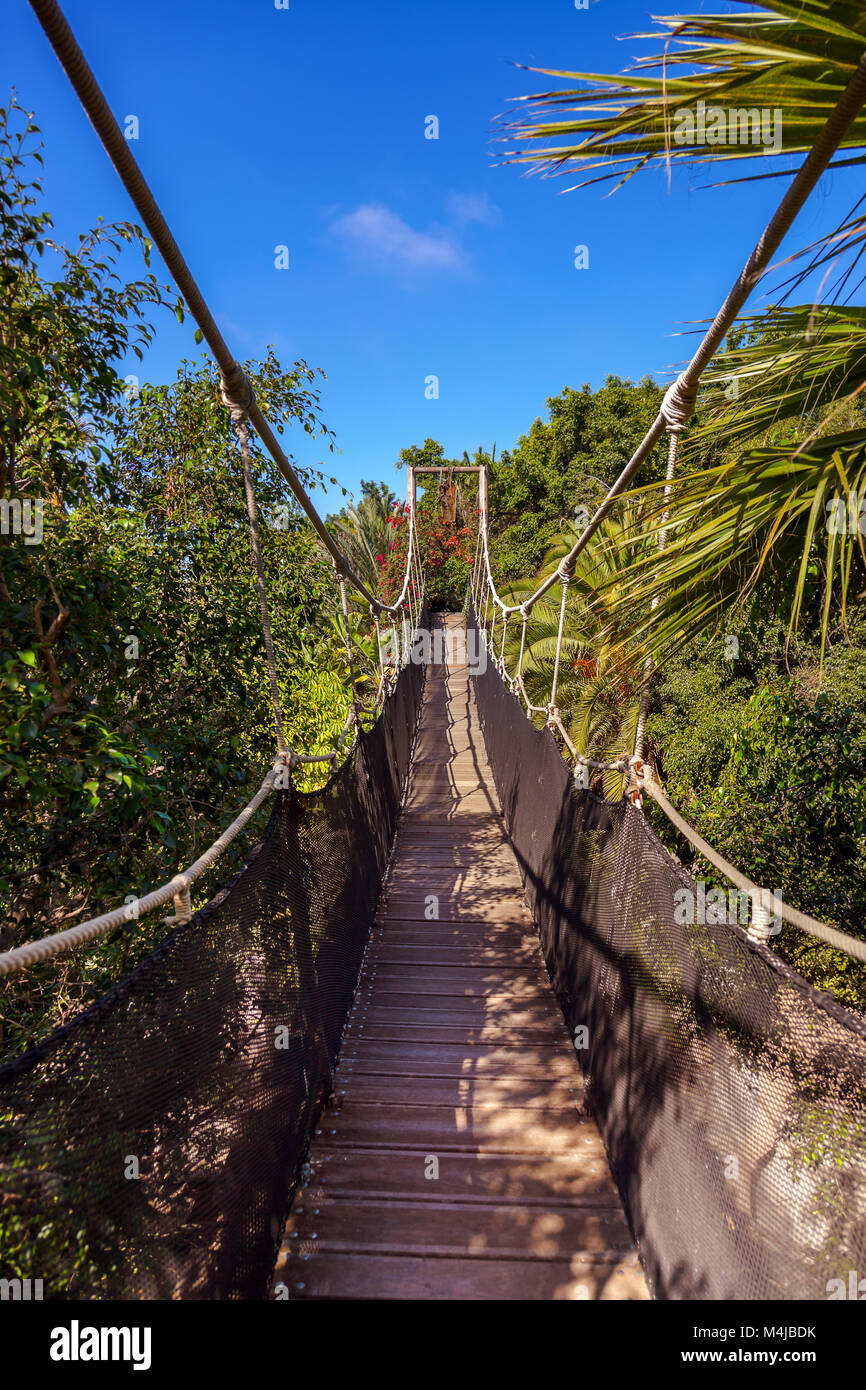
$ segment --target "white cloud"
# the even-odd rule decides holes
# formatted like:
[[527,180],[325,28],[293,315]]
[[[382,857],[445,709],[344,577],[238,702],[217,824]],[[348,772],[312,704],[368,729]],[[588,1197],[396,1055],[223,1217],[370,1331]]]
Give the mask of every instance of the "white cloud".
[[369,203],[361,205],[352,212],[338,217],[332,224],[333,231],[344,237],[361,253],[372,260],[393,265],[405,270],[459,270],[464,268],[464,254],[448,232],[436,229],[429,232],[417,231],[384,204]]

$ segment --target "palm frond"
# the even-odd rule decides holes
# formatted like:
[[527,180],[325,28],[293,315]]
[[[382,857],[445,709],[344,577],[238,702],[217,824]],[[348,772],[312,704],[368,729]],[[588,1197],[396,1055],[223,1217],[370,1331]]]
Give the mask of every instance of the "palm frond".
[[769,310],[767,314],[739,320],[733,346],[717,356],[702,380],[705,391],[700,422],[689,436],[684,459],[699,458],[709,445],[723,437],[726,444],[749,442],[782,424],[808,437],[817,426],[828,427],[827,412],[841,425],[847,408],[856,403],[866,387],[866,307],[806,306]]
[[[859,511],[866,481],[866,437],[862,428],[838,434],[829,433],[798,447],[751,448],[732,461],[685,477],[677,484],[668,530],[668,546],[662,554],[651,546],[627,568],[610,600],[612,624],[626,646],[649,646],[657,663],[731,612],[752,590],[761,576],[772,571],[787,594],[790,632],[796,631],[810,587],[820,595],[821,634],[826,638],[832,598],[837,598],[844,618],[851,582],[863,575],[864,550]],[[649,525],[648,540],[661,523],[663,503],[659,488],[654,488],[655,510]]]
[[[804,0],[796,4],[767,0],[761,8],[743,13],[658,17],[666,41],[663,52],[646,56],[620,76],[537,68],[529,70],[580,84],[519,99],[524,111],[517,119],[504,119],[505,141],[510,145],[501,162],[529,164],[547,175],[594,174],[573,186],[615,179],[621,184],[647,165],[753,160],[809,151],[858,66],[866,37],[866,18],[860,5],[832,0]],[[866,116],[860,114],[841,144],[849,164],[866,162]],[[771,140],[760,113],[774,116]],[[660,39],[657,32],[630,36],[637,39]],[[779,176],[793,172],[779,167]]]

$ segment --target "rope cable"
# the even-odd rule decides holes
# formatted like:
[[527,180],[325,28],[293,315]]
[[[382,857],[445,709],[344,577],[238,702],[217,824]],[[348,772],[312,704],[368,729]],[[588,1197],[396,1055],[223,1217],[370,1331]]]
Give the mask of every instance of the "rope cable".
[[351,698],[350,713],[354,721],[357,731],[360,732],[362,726],[358,707],[354,663],[349,622],[349,612],[345,578],[341,575],[339,581],[344,627],[345,641],[349,671]]
[[[666,546],[667,530],[676,464],[680,429],[670,428],[668,442],[668,457],[661,523],[658,539],[658,554],[662,554]],[[652,655],[648,653],[645,660],[642,681],[638,715],[633,752],[636,758],[642,759],[644,752],[645,729],[648,710],[650,687],[653,669]],[[654,594],[650,607],[650,614],[654,612],[660,601],[659,594]]]
[[[638,779],[644,791],[656,802],[673,825],[710,863],[739,888],[751,895],[761,895],[766,892],[715,851],[702,836],[688,824],[671,803],[644,762],[636,768]],[[812,935],[866,964],[866,944],[794,908],[780,900],[777,907],[781,917],[799,930]]]
[[232,415],[242,457],[245,495],[254,564],[271,694],[272,707],[279,757],[285,757],[289,751],[286,744],[267,592],[250,458],[248,421],[245,413],[238,413],[233,410]]

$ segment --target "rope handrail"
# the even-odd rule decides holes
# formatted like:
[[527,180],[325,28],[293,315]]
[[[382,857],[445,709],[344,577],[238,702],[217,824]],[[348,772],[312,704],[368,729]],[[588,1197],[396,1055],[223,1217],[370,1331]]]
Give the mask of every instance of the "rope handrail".
[[[751,895],[754,900],[762,900],[768,891],[752,881],[710,846],[706,840],[688,824],[668,799],[646,764],[639,759],[631,759],[639,786],[656,802],[673,825],[709,862],[740,889]],[[866,964],[866,943],[836,929],[778,899],[775,907],[782,919],[805,933],[816,937]]]
[[[289,784],[286,775],[299,766],[328,763],[334,766],[350,731],[357,731],[360,720],[360,711],[356,701],[351,704],[343,729],[333,750],[324,754],[304,755],[288,751],[278,757],[255,795],[234,820],[194,863],[148,894],[63,931],[0,953],[0,977],[26,969],[40,962],[94,940],[128,921],[136,920],[173,900],[176,914],[172,921],[180,923],[190,916],[189,889],[221,856],[264,802],[276,790]],[[381,681],[376,700],[376,709],[383,686]]]
[[[0,953],[0,977],[17,972],[100,937],[116,927],[152,911],[183,896],[188,901],[189,887],[215,863],[243,829],[258,809],[277,787],[285,765],[279,761],[271,768],[256,794],[227,828],[193,864],[156,889],[133,901],[63,931]],[[178,922],[186,919],[179,913]]]
[[133,154],[56,0],[30,0],[31,6],[112,163],[182,295],[219,368],[225,402],[246,414],[272,459],[287,480],[293,494],[340,572],[376,609],[396,615],[398,609],[384,603],[366,587],[323,522],[256,400],[248,377],[230,351]]

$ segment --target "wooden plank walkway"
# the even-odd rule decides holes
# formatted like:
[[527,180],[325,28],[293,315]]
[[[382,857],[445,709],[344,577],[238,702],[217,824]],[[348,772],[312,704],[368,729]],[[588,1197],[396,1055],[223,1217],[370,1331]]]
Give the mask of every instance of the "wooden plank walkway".
[[[311,1149],[308,1180],[295,1199],[274,1276],[294,1299],[646,1299],[647,1289],[594,1121],[582,1112],[582,1075],[547,975],[488,767],[466,664],[430,667],[406,808],[400,822],[384,908],[375,926],[340,1057],[333,1105],[322,1117]],[[460,625],[458,615],[447,615],[449,629]]]

